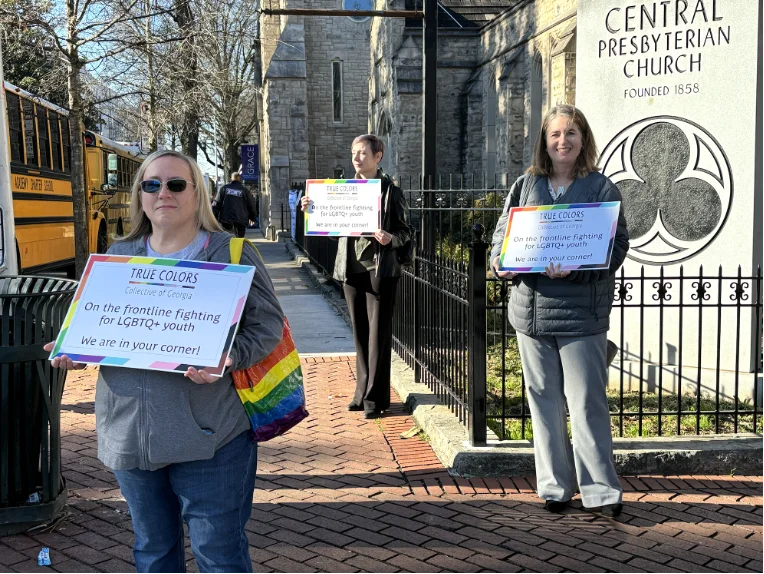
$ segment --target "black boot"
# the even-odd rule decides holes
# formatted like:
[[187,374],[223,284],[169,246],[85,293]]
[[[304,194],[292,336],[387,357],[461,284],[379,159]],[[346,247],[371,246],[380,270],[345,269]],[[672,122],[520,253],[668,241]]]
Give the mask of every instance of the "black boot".
[[567,506],[569,501],[562,501],[546,500],[544,506],[545,510],[555,513],[560,513],[564,511]]

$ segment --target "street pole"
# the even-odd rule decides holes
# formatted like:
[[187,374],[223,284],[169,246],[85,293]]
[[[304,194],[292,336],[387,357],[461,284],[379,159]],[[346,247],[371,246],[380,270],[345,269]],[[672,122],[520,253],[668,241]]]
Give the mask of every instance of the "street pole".
[[2,40],[0,37],[0,210],[0,226],[2,233],[0,240],[0,275],[18,275],[18,261],[16,255],[14,218],[10,171],[10,156],[8,148],[8,127],[6,123],[6,102],[4,84],[2,49]]
[[438,41],[438,0],[424,0],[423,41],[423,103],[422,126],[422,188],[424,192],[424,204],[426,216],[422,218],[422,242],[424,250],[434,254],[436,234],[434,212],[434,195],[431,190],[436,187],[437,157],[436,153],[437,131],[437,63]]

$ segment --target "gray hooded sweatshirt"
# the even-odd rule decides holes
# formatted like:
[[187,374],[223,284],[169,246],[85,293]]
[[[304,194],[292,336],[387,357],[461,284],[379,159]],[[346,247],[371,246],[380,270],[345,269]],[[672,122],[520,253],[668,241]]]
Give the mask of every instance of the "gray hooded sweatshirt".
[[[107,466],[116,470],[155,470],[174,463],[211,459],[217,450],[251,426],[234,386],[230,371],[248,367],[265,358],[281,340],[284,317],[268,273],[250,245],[245,243],[240,263],[256,267],[253,281],[231,351],[232,367],[214,383],[197,385],[180,373],[101,366],[97,383],[95,407],[98,444],[98,458]],[[211,233],[208,246],[191,258],[195,260],[225,263],[230,262],[229,242],[232,237],[229,233]],[[116,243],[107,251],[110,255],[146,256],[145,238],[133,241]]]

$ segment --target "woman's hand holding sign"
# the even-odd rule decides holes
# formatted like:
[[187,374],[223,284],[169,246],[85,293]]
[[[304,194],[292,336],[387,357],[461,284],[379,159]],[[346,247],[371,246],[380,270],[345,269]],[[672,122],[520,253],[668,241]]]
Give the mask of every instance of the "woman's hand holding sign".
[[561,278],[567,277],[571,272],[568,270],[563,271],[559,262],[556,266],[554,262],[550,262],[550,263],[542,273],[544,275],[552,279]]
[[392,235],[389,233],[381,229],[378,229],[373,236],[380,244],[384,245],[388,245],[392,240]]
[[[87,364],[73,362],[66,354],[51,360],[51,366],[54,368],[60,368],[66,370],[80,370],[85,368]],[[55,342],[50,342],[43,347],[46,352],[50,352],[54,349]]]
[[305,212],[310,204],[311,200],[310,199],[307,195],[303,195],[300,200],[301,208],[303,212]]
[[496,274],[499,278],[511,280],[515,277],[516,273],[509,271],[500,271],[500,257],[496,257],[492,263],[493,268]]
[[[209,374],[206,370],[198,370],[191,366],[189,366],[184,376],[188,378],[193,382],[197,384],[207,384],[216,382],[221,377]],[[229,368],[232,364],[232,360],[229,356],[225,362],[225,366]]]

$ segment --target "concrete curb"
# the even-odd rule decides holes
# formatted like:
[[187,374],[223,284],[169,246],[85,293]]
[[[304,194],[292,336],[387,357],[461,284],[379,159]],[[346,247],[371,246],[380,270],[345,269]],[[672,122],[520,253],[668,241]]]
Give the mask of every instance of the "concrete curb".
[[[535,470],[532,442],[527,440],[501,441],[489,439],[488,447],[472,447],[469,443],[468,430],[425,384],[414,382],[414,371],[397,355],[393,354],[391,384],[420,428],[427,434],[435,454],[451,474],[459,476],[499,477],[533,474]],[[759,475],[762,467],[762,437],[754,434],[665,437],[633,439],[614,438],[614,452],[617,470],[621,475],[650,474],[681,475],[688,474],[721,475],[733,473],[740,475]],[[316,269],[291,240],[285,240],[286,250],[308,273],[310,279],[350,326],[350,321],[345,302],[336,288]]]

